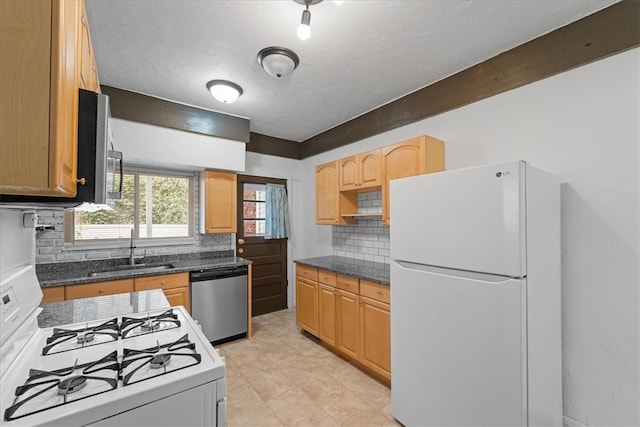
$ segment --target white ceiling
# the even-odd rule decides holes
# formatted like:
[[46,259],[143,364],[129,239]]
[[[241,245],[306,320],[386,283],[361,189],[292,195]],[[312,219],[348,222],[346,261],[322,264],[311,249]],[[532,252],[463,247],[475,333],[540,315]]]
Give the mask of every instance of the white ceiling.
[[[618,0],[411,0],[348,0],[339,6],[328,0],[310,7],[312,37],[304,42],[297,37],[296,30],[303,8],[292,0],[197,0],[87,0],[86,4],[101,84],[150,95],[206,109],[249,118],[252,132],[297,141],[302,141],[371,110],[608,6]],[[300,65],[292,74],[278,79],[267,74],[257,63],[257,53],[267,46],[283,46],[294,50],[300,58]],[[212,79],[232,80],[243,88],[244,94],[233,104],[220,104],[207,91],[205,84]]]

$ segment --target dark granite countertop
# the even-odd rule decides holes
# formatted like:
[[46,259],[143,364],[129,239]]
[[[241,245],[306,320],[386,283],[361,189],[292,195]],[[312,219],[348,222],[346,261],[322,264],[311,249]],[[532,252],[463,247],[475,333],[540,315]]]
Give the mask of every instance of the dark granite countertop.
[[354,259],[345,257],[330,256],[319,257],[295,260],[295,263],[309,266],[335,272],[340,274],[370,281],[388,286],[390,283],[390,268],[388,264]]
[[43,310],[38,316],[38,325],[43,328],[75,323],[87,322],[102,319],[107,319],[169,308],[170,306],[162,290],[153,290],[94,297],[44,304],[40,305]]
[[219,252],[207,252],[146,257],[135,262],[139,264],[149,264],[153,265],[166,264],[171,264],[172,268],[160,270],[139,270],[112,271],[93,277],[88,276],[90,272],[107,270],[111,268],[124,268],[129,259],[115,259],[88,261],[39,264],[36,267],[36,273],[42,287],[50,287],[91,283],[138,277],[185,272],[234,266],[250,265],[251,261],[234,256],[232,251],[221,251]]

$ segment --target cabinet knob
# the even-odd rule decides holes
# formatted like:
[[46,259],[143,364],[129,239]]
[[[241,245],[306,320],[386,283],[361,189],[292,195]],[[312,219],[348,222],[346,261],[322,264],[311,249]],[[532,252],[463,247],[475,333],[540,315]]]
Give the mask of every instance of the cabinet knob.
[[163,281],[162,279],[161,284],[163,287],[166,283],[166,281],[164,280]]
[[382,295],[382,292],[380,291],[376,291],[377,296],[378,295]]
[[101,287],[99,290],[99,293],[103,293],[104,291],[103,287],[102,289]]
[[84,178],[79,178],[81,179],[76,179],[76,182],[82,185],[85,185],[86,183],[86,179]]

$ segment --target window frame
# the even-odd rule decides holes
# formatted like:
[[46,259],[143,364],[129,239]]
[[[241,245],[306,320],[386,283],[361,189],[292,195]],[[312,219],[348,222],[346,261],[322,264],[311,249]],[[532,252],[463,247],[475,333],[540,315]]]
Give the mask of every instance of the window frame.
[[[197,172],[193,172],[151,168],[127,165],[124,169],[124,174],[134,174],[134,214],[135,221],[134,225],[136,243],[136,247],[147,247],[192,244],[196,243],[195,219],[196,179]],[[172,237],[139,237],[141,225],[139,221],[140,205],[139,183],[141,175],[147,175],[167,177],[188,178],[188,203],[189,207],[188,224],[188,236]],[[67,210],[64,216],[64,229],[63,238],[65,250],[80,250],[129,247],[130,238],[120,238],[75,240],[75,214],[74,210]]]

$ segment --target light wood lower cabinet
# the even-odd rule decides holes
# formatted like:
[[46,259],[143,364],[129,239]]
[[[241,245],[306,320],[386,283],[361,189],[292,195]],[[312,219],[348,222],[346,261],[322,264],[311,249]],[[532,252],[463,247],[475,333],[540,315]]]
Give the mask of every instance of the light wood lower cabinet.
[[319,284],[319,295],[318,299],[319,305],[319,326],[318,337],[323,341],[332,346],[336,346],[336,315],[337,295],[335,287],[323,284]]
[[42,288],[43,295],[42,304],[46,303],[59,302],[65,300],[65,286],[58,286],[52,287]]
[[134,291],[141,291],[155,289],[162,289],[170,305],[173,306],[182,305],[190,312],[189,274],[189,272],[152,276],[136,278],[134,282]]
[[156,289],[162,289],[170,305],[172,306],[183,305],[189,312],[190,310],[189,272],[153,276],[149,276],[129,279],[100,282],[78,285],[71,285],[48,288],[43,288],[44,297],[42,303],[93,297],[138,291],[142,291]]
[[378,377],[388,382],[391,378],[390,367],[390,287],[310,267],[299,265],[296,270],[296,320],[300,327],[318,338],[328,347],[353,361]]
[[119,280],[93,283],[78,285],[68,285],[65,290],[66,300],[71,300],[83,298],[89,298],[93,297],[133,292],[134,290],[134,279],[125,279],[123,280]]
[[337,332],[337,350],[358,361],[360,352],[359,313],[359,298],[357,294],[338,289],[337,292],[337,324],[336,328]]
[[360,296],[360,342],[361,346],[360,361],[363,365],[376,372],[383,377],[390,379],[390,313],[389,304],[382,303],[362,296]]
[[296,279],[296,321],[299,326],[310,333],[316,336],[318,335],[318,283],[298,276]]

